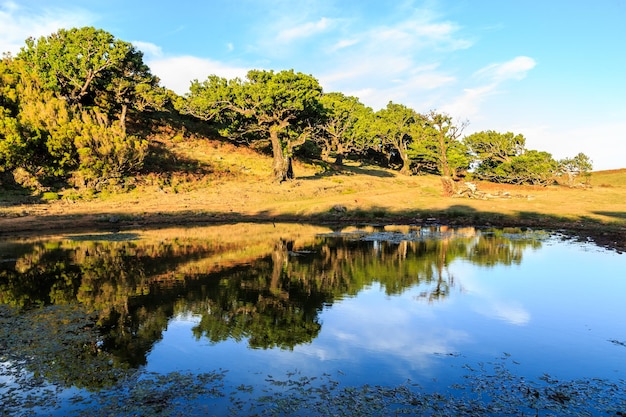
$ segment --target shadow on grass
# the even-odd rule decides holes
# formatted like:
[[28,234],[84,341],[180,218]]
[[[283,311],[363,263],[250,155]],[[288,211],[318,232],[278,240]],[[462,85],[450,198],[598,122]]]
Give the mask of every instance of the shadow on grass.
[[626,220],[626,212],[612,212],[598,211],[593,213],[595,214],[610,217],[614,217],[614,218]]
[[388,170],[378,169],[373,167],[344,165],[326,164],[328,169],[321,173],[316,174],[312,176],[298,176],[297,179],[306,180],[312,180],[335,176],[356,175],[361,175],[382,178],[392,178],[397,176],[395,173]]

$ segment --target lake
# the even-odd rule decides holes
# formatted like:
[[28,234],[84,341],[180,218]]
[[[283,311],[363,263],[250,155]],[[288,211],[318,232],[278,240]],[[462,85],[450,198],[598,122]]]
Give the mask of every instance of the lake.
[[231,224],[219,226],[128,231],[0,240],[0,415],[446,415],[626,415],[626,257],[618,253],[556,234],[524,229],[451,228],[442,226],[371,226],[331,228],[320,226],[284,224]]

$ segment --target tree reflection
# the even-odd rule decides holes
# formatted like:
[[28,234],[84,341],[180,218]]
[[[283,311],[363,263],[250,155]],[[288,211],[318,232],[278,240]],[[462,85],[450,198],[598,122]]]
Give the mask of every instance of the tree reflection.
[[[265,228],[258,241],[253,240],[251,226],[246,224],[247,232],[237,240],[228,235],[200,231],[191,238],[171,236],[159,239],[112,239],[92,238],[26,242],[4,247],[0,265],[0,303],[22,308],[78,304],[95,314],[100,339],[90,343],[98,349],[86,350],[87,354],[97,356],[105,351],[116,368],[134,368],[146,363],[146,354],[161,337],[171,318],[182,314],[197,317],[193,332],[197,339],[206,338],[214,344],[229,339],[246,342],[250,347],[292,349],[297,345],[311,342],[322,330],[319,315],[323,308],[345,297],[353,296],[374,283],[379,283],[388,295],[400,294],[410,288],[419,288],[419,298],[431,302],[442,301],[449,296],[457,281],[448,268],[453,261],[461,260],[487,267],[520,263],[525,249],[542,245],[536,235],[509,231],[480,232],[474,229],[418,228],[360,230],[356,233],[328,234],[278,231],[273,235]],[[76,385],[77,374],[63,375],[63,361],[77,361],[67,356],[56,361],[57,380]],[[18,342],[7,347],[16,356],[21,349]],[[37,348],[31,345],[26,351],[31,356]],[[43,333],[50,327],[41,326]]]

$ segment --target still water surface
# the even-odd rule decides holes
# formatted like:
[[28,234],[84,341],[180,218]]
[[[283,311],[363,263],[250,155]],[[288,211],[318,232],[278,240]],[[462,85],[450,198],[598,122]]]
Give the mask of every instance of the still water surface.
[[[240,224],[200,228],[69,236],[40,240],[0,241],[0,304],[20,308],[22,321],[41,323],[29,327],[7,312],[0,314],[2,329],[0,392],[11,413],[62,414],[92,407],[87,398],[119,391],[129,372],[137,369],[144,375],[208,374],[225,371],[221,398],[184,398],[177,402],[162,393],[158,408],[162,414],[172,411],[226,414],[235,400],[250,401],[269,394],[272,407],[253,409],[262,414],[316,414],[309,403],[300,409],[275,408],[289,384],[274,381],[323,379],[333,388],[365,386],[397,387],[407,383],[417,391],[467,397],[468,384],[486,384],[478,397],[487,404],[505,384],[503,402],[510,404],[510,395],[521,401],[529,415],[543,407],[557,414],[621,412],[626,374],[626,257],[611,251],[535,231],[432,227],[353,227],[335,230],[313,226]],[[83,318],[61,319],[52,307],[78,305],[90,312],[91,326],[74,325]],[[602,381],[592,395],[606,397],[600,405],[576,405],[573,397],[588,395],[589,381]],[[42,386],[55,389],[30,406],[19,396]],[[36,388],[28,384],[31,373],[44,379]],[[494,406],[480,414],[510,414]],[[89,330],[89,342],[72,338]],[[311,391],[288,391],[290,395],[311,395]],[[79,393],[85,402],[68,400]],[[142,397],[143,406],[152,401]]]

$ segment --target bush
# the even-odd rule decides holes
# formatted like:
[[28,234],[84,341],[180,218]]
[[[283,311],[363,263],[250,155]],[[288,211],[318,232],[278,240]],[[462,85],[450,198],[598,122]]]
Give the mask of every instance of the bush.
[[55,201],[60,199],[60,195],[55,192],[44,192],[42,196],[42,199],[45,201]]

